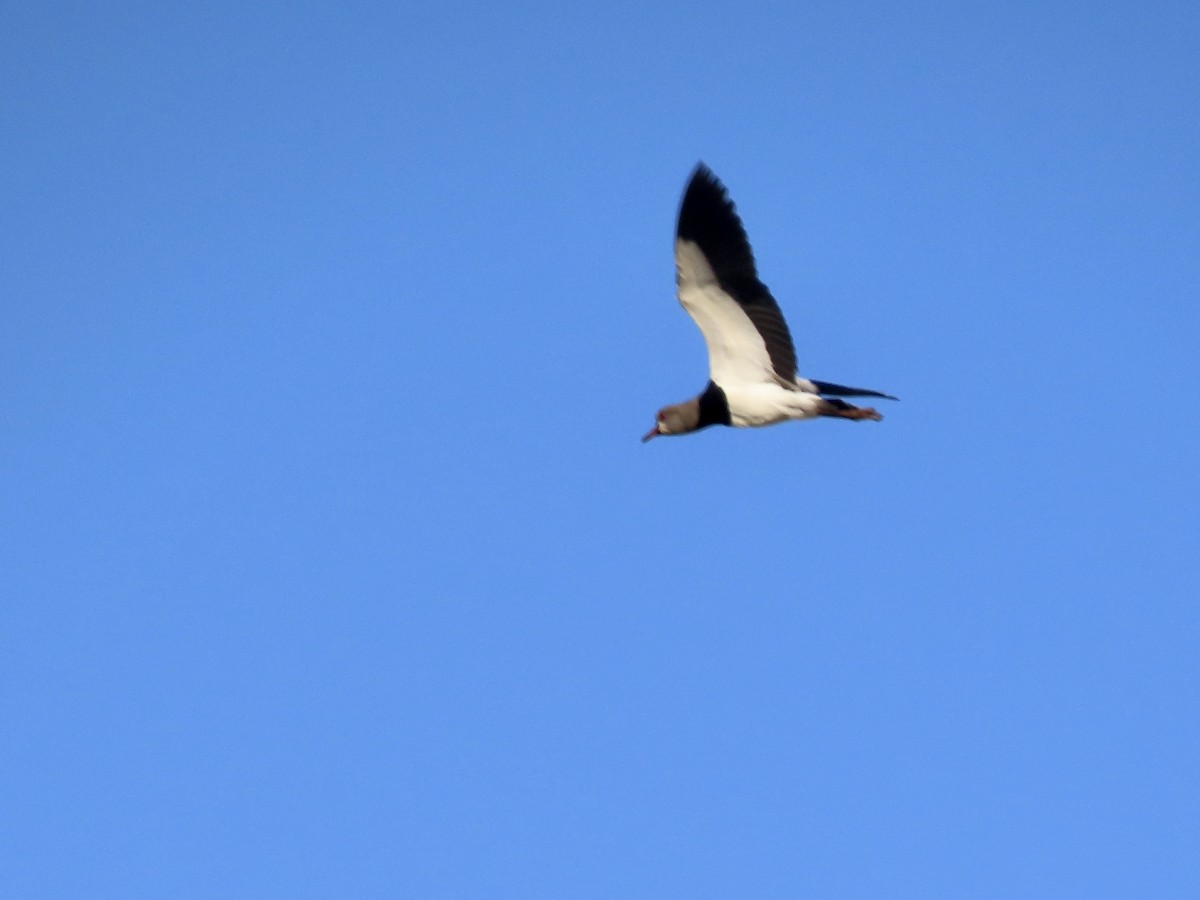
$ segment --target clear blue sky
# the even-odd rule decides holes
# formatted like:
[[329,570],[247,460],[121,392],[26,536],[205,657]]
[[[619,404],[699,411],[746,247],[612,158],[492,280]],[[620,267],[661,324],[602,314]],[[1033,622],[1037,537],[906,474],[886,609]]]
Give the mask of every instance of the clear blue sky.
[[[886,898],[1200,897],[1200,365],[1200,6],[1182,3],[619,3],[7,4],[0,43],[0,895],[7,897]],[[672,227],[683,183],[700,158],[731,188],[767,281],[790,319],[804,374],[898,393],[881,424],[823,421],[638,443],[659,406],[692,396],[707,377],[702,338],[673,297]]]

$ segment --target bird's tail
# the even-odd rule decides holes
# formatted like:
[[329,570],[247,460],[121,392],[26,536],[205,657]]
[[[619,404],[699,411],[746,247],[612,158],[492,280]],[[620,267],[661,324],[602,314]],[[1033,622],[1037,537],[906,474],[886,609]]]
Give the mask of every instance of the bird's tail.
[[820,395],[839,397],[874,397],[892,400],[898,400],[898,398],[888,394],[872,390],[845,386],[821,381],[811,380]]

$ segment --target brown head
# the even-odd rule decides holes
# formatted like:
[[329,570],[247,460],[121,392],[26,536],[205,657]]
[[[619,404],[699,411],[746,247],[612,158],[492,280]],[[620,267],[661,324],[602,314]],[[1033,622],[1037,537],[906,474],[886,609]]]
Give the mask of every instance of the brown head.
[[642,439],[643,443],[656,436],[663,435],[676,435],[688,433],[697,430],[700,426],[700,403],[698,397],[681,403],[665,407],[657,412],[655,426]]

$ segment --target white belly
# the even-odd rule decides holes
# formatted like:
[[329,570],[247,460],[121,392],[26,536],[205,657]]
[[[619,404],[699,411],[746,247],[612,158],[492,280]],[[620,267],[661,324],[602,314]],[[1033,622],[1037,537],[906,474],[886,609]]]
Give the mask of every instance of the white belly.
[[787,389],[773,383],[763,383],[732,388],[723,386],[730,413],[731,424],[736,427],[761,427],[788,420],[817,417],[820,401],[819,395]]

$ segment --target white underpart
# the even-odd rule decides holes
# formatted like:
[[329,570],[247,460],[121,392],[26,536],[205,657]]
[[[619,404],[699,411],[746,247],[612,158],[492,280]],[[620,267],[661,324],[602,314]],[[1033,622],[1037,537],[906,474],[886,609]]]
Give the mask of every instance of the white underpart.
[[729,408],[732,425],[738,427],[756,427],[765,426],[788,420],[812,418],[818,415],[823,400],[816,394],[788,388],[774,382],[769,384],[741,385],[732,388],[723,386]]
[[711,267],[697,245],[690,241],[676,240],[675,252],[677,269],[677,290],[679,301],[701,330],[708,349],[711,380],[727,391],[742,386],[778,383],[765,343],[752,322],[735,300],[721,288]]

